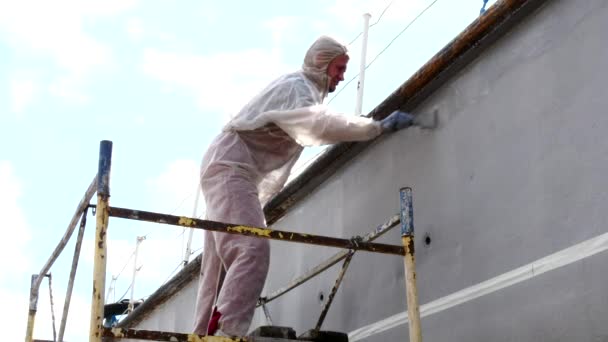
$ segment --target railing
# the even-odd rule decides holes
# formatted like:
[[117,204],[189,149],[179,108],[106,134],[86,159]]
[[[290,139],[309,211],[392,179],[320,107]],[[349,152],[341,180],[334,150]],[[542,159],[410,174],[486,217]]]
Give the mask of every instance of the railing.
[[[158,223],[232,234],[237,234],[261,238],[340,248],[344,249],[283,288],[259,300],[258,306],[262,306],[269,319],[265,304],[279,297],[344,259],[342,268],[312,332],[319,332],[344,275],[356,251],[363,251],[403,256],[406,273],[406,291],[410,324],[410,341],[421,341],[420,325],[415,278],[413,235],[412,192],[410,188],[400,189],[401,212],[390,219],[365,236],[346,239],[265,228],[231,224],[207,220],[109,206],[110,189],[109,185],[111,167],[112,141],[101,141],[98,173],[79,205],[65,235],[40,274],[46,274],[67,243],[75,228],[79,217],[82,216],[70,279],[68,294],[71,294],[86,217],[87,208],[93,207],[96,215],[95,251],[92,299],[89,342],[101,342],[102,338],[151,340],[156,341],[255,341],[256,337],[241,337],[233,339],[219,337],[167,332],[113,328],[107,328],[103,326],[104,308],[104,298],[107,252],[106,240],[109,221],[110,217]],[[26,342],[32,342],[33,329],[36,310],[38,290],[42,277],[35,277],[32,285]],[[402,246],[371,242],[398,224],[401,221]],[[66,296],[66,302],[60,335],[58,341],[62,341],[65,317],[69,306],[69,296]],[[96,184],[97,206],[88,204],[95,191]]]

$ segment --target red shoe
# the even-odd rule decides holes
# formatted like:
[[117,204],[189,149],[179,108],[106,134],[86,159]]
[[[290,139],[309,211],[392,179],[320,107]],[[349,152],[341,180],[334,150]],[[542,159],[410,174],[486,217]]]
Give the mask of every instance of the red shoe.
[[214,307],[212,315],[208,325],[207,335],[209,336],[213,336],[217,332],[219,325],[219,321],[221,316],[221,312],[217,311],[217,307]]

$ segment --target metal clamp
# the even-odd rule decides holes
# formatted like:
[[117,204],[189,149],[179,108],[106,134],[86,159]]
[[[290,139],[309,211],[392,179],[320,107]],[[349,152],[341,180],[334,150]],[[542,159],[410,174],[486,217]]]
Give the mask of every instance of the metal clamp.
[[351,244],[353,248],[351,249],[359,249],[360,247],[360,243],[363,243],[363,237],[362,237],[358,235],[353,237],[350,240]]

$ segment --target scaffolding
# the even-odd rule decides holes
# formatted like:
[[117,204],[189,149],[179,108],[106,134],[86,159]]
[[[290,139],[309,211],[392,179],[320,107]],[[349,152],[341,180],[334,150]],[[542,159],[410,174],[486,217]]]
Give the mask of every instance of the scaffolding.
[[[60,328],[57,341],[62,341],[66,323],[70,300],[89,208],[92,208],[96,218],[95,246],[89,342],[100,342],[108,338],[113,340],[130,339],[157,341],[199,341],[203,342],[254,341],[267,341],[267,339],[253,336],[230,338],[181,333],[104,327],[104,318],[107,248],[106,239],[110,217],[179,226],[190,228],[276,240],[339,248],[343,250],[317,266],[306,274],[295,279],[286,286],[258,300],[258,307],[262,307],[269,323],[273,324],[265,305],[343,260],[342,267],[314,328],[306,334],[313,341],[320,335],[322,325],[355,252],[362,251],[402,256],[404,260],[405,274],[405,285],[409,323],[409,341],[418,342],[422,340],[420,328],[420,322],[415,275],[413,209],[412,188],[402,188],[399,193],[400,203],[400,213],[394,216],[363,237],[358,236],[348,239],[233,224],[110,206],[110,178],[112,151],[112,141],[100,141],[98,172],[79,204],[64,236],[39,274],[46,275],[68,242],[80,218],[80,223]],[[39,288],[43,277],[33,275],[30,293],[30,303],[25,342],[32,342]],[[402,245],[385,244],[371,242],[401,222]],[[97,195],[97,205],[89,204],[95,192]]]

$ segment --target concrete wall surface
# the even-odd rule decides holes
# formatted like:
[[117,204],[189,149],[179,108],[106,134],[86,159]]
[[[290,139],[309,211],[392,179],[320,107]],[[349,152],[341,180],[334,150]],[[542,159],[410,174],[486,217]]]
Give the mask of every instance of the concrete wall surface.
[[153,311],[141,322],[134,327],[135,329],[186,333],[192,333],[194,312],[195,308],[195,303],[198,287],[198,279],[195,281],[191,282],[179,292]]
[[[608,181],[608,112],[608,0],[553,0],[542,7],[496,43],[426,100],[416,111],[422,113],[438,110],[441,125],[433,131],[411,128],[380,139],[292,209],[273,228],[348,238],[366,233],[399,211],[398,189],[403,186],[413,187],[417,276],[421,305],[500,275],[608,231]],[[608,339],[608,253],[597,254],[422,318],[423,337],[427,341],[603,341]],[[322,328],[349,332],[406,310],[403,262],[401,257],[357,252]],[[294,327],[299,334],[313,327],[329,292],[339,269],[338,265],[268,305],[274,324]],[[269,294],[339,250],[273,241],[270,274],[264,291]],[[195,281],[136,328],[189,332],[196,293]],[[365,341],[406,341],[408,333],[406,324],[367,337]],[[377,242],[401,244],[397,228]],[[263,314],[258,309],[253,326],[266,324]]]
[[[416,112],[439,111],[440,127],[432,132],[414,128],[401,131],[376,143],[330,179],[277,223],[274,228],[349,238],[369,231],[399,211],[398,189],[403,186],[413,187],[416,237],[417,277],[421,305],[491,278],[608,231],[608,181],[608,110],[608,0],[550,1],[495,44],[421,105]],[[608,253],[601,253],[421,319],[426,341],[608,341]],[[323,328],[348,332],[406,310],[402,258],[361,252],[355,255]],[[275,325],[293,326],[300,333],[313,327],[321,310],[320,294],[327,298],[340,266],[335,267],[268,305]],[[272,292],[337,251],[333,249],[272,242],[271,269],[265,292]],[[370,337],[366,341],[404,341],[408,333],[405,324]],[[397,229],[379,241],[400,244]],[[255,324],[264,324],[263,315],[258,313]],[[425,245],[425,236],[429,235],[432,243]]]

